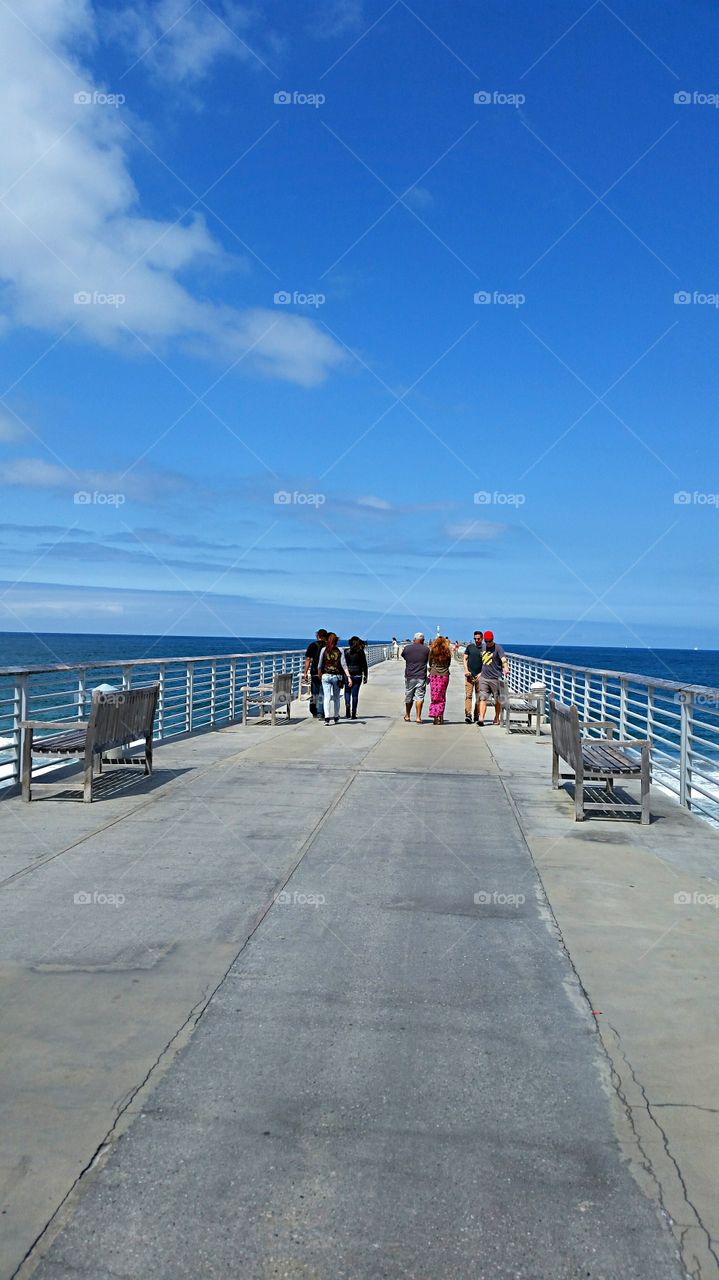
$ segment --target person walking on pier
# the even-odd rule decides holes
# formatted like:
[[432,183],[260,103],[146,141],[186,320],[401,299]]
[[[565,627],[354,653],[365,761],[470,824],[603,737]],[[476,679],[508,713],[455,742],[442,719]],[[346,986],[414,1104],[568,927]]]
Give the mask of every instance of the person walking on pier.
[[450,677],[450,669],[452,658],[451,648],[448,639],[438,635],[433,641],[429,649],[429,678],[431,699],[429,713],[430,717],[435,725],[444,723],[444,717],[447,689]]
[[318,670],[319,657],[325,643],[328,632],[324,629],[317,629],[315,640],[308,645],[305,654],[305,662],[303,676],[305,682],[310,676],[310,699],[309,706],[310,714],[315,718],[322,718],[323,712],[323,693],[321,680]]
[[503,676],[507,678],[509,674],[509,664],[502,647],[495,643],[493,633],[485,630],[484,637],[485,647],[482,657],[482,668],[479,680],[479,694],[480,698],[479,721],[480,726],[484,723],[488,694],[492,694],[494,700],[495,714],[493,724],[499,724],[501,711],[499,698],[500,682]]
[[365,643],[359,636],[351,636],[349,643],[349,647],[345,649],[344,654],[351,679],[351,684],[345,683],[344,695],[345,699],[345,712],[346,718],[357,719],[357,707],[360,688],[362,683],[367,683],[368,675],[368,665],[365,650]]
[[[329,631],[318,659],[318,672],[322,682],[324,718],[325,725],[329,725],[332,717],[336,725],[339,719],[340,690],[342,686],[343,673],[351,690],[353,679],[350,674],[345,656],[338,644],[338,635]],[[330,715],[332,702],[334,706],[334,714]]]
[[430,651],[422,632],[416,632],[412,643],[405,645],[401,655],[405,661],[405,722],[410,720],[413,700],[415,705],[416,722],[421,724],[421,714],[426,690],[427,668]]
[[466,646],[463,658],[465,681],[465,722],[469,724],[473,719],[476,724],[479,717],[479,682],[482,666],[482,630],[474,630],[474,642]]

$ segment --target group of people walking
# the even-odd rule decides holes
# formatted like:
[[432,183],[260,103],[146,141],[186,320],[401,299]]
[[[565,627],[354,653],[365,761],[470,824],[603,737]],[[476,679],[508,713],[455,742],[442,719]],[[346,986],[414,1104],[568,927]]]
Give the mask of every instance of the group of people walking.
[[337,633],[318,628],[313,642],[308,645],[305,653],[304,680],[310,680],[310,712],[313,717],[324,721],[325,725],[338,724],[340,709],[340,695],[344,689],[345,715],[347,719],[356,719],[360,687],[368,679],[368,666],[364,642],[359,636],[351,636],[347,648],[341,649]]
[[[342,648],[337,634],[320,628],[305,651],[304,680],[310,682],[310,714],[327,725],[339,723],[341,695],[344,691],[345,718],[356,720],[360,687],[368,680],[368,664],[365,650],[366,642],[356,635],[351,637],[347,646]],[[429,717],[434,725],[443,725],[453,654],[452,645],[447,637],[439,635],[428,645],[422,632],[416,632],[412,641],[402,647],[393,637],[392,646],[394,656],[405,660],[405,721],[410,721],[414,705],[416,723],[421,723],[427,684],[430,690]],[[500,723],[500,682],[509,675],[509,665],[502,646],[496,644],[492,631],[474,631],[473,642],[464,648],[463,661],[465,685],[465,722],[483,725],[490,696],[494,703],[494,724]],[[456,641],[454,647],[459,657],[459,647]]]
[[[452,646],[446,637],[438,636],[427,646],[423,632],[416,632],[411,643],[402,647],[393,638],[393,648],[396,658],[402,657],[405,662],[405,720],[409,722],[414,703],[416,723],[421,723],[427,682],[429,678],[430,696],[429,717],[434,724],[443,724],[452,658]],[[492,631],[475,630],[472,643],[466,646],[463,657],[465,685],[465,722],[483,725],[490,695],[494,703],[494,724],[500,723],[500,681],[509,676],[509,664],[502,647],[496,643]]]

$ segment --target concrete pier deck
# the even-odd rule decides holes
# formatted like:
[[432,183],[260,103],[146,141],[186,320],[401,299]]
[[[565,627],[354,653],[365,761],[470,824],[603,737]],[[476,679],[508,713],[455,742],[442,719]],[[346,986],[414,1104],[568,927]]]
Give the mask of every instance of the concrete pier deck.
[[718,834],[655,793],[651,828],[616,819],[574,824],[567,794],[551,792],[548,735],[542,739],[463,725],[461,673],[453,673],[446,726],[405,724],[401,717],[403,663],[372,668],[357,722],[328,727],[301,716],[291,724],[239,726],[163,745],[152,781],[121,785],[91,806],[58,799],[0,803],[3,1012],[0,1136],[0,1276],[127,1278],[274,1277],[529,1280],[633,1280],[717,1276],[719,1089],[716,1003]]

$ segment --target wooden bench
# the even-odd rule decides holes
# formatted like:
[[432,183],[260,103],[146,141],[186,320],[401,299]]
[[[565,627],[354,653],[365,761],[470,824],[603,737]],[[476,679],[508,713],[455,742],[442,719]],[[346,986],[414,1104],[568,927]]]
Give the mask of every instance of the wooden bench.
[[[83,800],[91,803],[93,778],[96,766],[102,772],[102,754],[114,748],[126,747],[135,742],[144,741],[144,756],[129,758],[121,763],[144,765],[145,776],[152,773],[153,724],[160,684],[110,692],[93,691],[89,718],[85,720],[48,721],[30,720],[22,722],[23,737],[22,754],[22,799],[27,802],[31,801],[33,756],[82,757],[84,761]],[[37,729],[48,729],[56,731],[37,740],[33,736]]]
[[[575,779],[575,821],[584,821],[585,810],[598,810],[614,808],[640,813],[642,824],[650,823],[650,742],[633,739],[618,741],[613,738],[615,726],[612,722],[579,721],[577,706],[564,706],[550,697],[550,712],[553,754],[552,765],[552,787],[558,789],[560,777]],[[641,803],[618,801],[614,794],[614,779],[639,779],[641,783]],[[604,782],[606,791],[594,799],[585,799],[585,783]],[[605,730],[606,737],[583,737],[581,730]],[[560,758],[572,767],[573,774],[560,774]],[[628,750],[641,752],[639,760],[629,756]]]
[[277,709],[283,706],[287,707],[287,722],[291,717],[291,704],[293,697],[293,675],[289,673],[275,673],[272,684],[262,684],[253,687],[247,686],[243,689],[243,706],[242,723],[246,725],[248,720],[248,710],[251,705],[260,705],[260,715],[264,715],[265,706],[269,704],[271,712],[271,723],[275,726]]
[[500,722],[505,728],[508,733],[513,732],[512,718],[513,714],[527,717],[527,724],[530,729],[532,717],[536,717],[536,736],[540,737],[544,697],[544,692],[521,692],[509,689],[503,682],[500,686]]

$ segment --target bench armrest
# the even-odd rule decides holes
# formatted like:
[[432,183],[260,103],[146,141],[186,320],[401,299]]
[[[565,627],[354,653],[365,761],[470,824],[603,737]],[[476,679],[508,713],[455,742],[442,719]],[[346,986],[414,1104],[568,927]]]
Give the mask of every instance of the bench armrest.
[[86,720],[67,720],[59,722],[35,720],[21,721],[20,728],[25,729],[45,728],[70,731],[80,729],[87,728],[90,722]]
[[642,750],[646,748],[650,748],[651,744],[651,740],[640,740],[631,739],[627,740],[613,740],[612,745],[624,749],[629,748],[638,750]]
[[609,721],[604,722],[594,721],[587,721],[583,722],[579,722],[579,729],[585,729],[589,728],[604,729],[609,731],[608,736],[610,736],[616,729],[616,723]]

